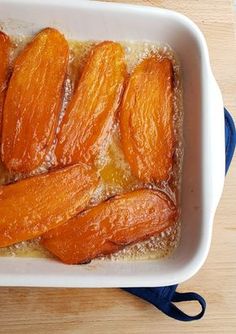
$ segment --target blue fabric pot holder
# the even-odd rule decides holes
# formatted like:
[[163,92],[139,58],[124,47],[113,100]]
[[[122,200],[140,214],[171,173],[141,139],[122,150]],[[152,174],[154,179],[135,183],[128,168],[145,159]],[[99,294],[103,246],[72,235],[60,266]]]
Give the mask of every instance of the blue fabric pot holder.
[[[182,321],[190,321],[197,320],[202,318],[205,312],[206,307],[206,303],[203,297],[198,294],[193,292],[181,293],[176,291],[177,285],[172,285],[172,286],[149,288],[124,288],[124,290],[145,300],[152,304],[157,308],[168,316],[177,320]],[[228,111],[224,108],[225,120],[225,149],[226,159],[225,174],[228,170],[234,153],[236,141],[236,135],[234,122],[231,116]],[[200,304],[201,308],[201,312],[197,315],[193,316],[188,315],[179,309],[174,303],[184,302],[185,301],[196,301]]]

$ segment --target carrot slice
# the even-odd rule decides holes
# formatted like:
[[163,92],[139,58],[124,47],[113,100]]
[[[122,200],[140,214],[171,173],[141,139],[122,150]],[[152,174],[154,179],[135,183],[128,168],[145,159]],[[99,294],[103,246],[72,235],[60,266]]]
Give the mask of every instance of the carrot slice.
[[0,31],[0,136],[1,138],[2,120],[2,113],[5,97],[7,81],[9,66],[9,56],[11,48],[11,42],[9,37],[4,33]]
[[117,251],[127,245],[139,241],[144,240],[155,234],[159,233],[175,222],[178,216],[178,212],[175,205],[169,200],[167,196],[158,191],[146,190],[138,190],[119,196],[115,197],[83,213],[57,228],[50,231],[42,236],[42,243],[48,250],[58,257],[65,263],[71,264],[80,263],[85,263],[96,257],[112,253]]
[[126,67],[124,61],[124,52],[120,44],[107,41],[99,44],[92,49],[85,66],[77,88],[73,97],[68,106],[58,137],[58,143],[56,149],[56,154],[59,165],[66,165],[80,161],[89,163],[93,162],[112,125],[115,113],[119,104],[123,90],[123,86],[126,75]]
[[174,140],[173,125],[173,69],[170,59],[165,59],[159,60],[156,56],[151,56],[140,63],[134,70],[129,80],[122,102],[120,114],[121,143],[125,156],[129,163],[134,174],[141,180],[145,182],[156,182],[168,179],[169,173],[172,167],[173,161]]
[[47,28],[38,33],[17,58],[7,92],[3,114],[2,145],[2,160],[10,171],[21,172],[30,172],[39,166],[43,161],[54,139],[62,101],[63,93],[63,85],[67,67],[69,51],[68,44],[63,35],[56,30],[51,28]]
[[29,178],[12,184],[0,187],[0,247],[7,246],[23,240],[32,239],[57,226],[64,223],[69,219],[83,210],[88,205],[92,191],[94,191],[98,183],[98,178],[94,170],[83,164],[78,164],[73,166],[64,168],[59,170]]

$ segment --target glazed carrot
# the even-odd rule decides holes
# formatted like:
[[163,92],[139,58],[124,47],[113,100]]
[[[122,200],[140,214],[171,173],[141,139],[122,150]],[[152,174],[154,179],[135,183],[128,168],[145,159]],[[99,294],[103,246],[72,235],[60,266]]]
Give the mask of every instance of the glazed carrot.
[[111,128],[115,113],[119,104],[126,75],[126,68],[124,62],[124,52],[120,44],[112,42],[103,42],[94,47],[91,52],[86,63],[76,91],[69,104],[58,136],[58,143],[56,149],[56,153],[58,164],[63,165],[71,164],[79,161],[91,163],[97,155],[100,148]]
[[151,236],[159,233],[174,223],[178,216],[178,212],[174,204],[169,200],[167,196],[158,191],[146,190],[139,190],[115,197],[89,210],[84,212],[70,220],[66,223],[48,232],[42,236],[42,242],[45,247],[64,262],[70,264],[85,263],[96,257],[113,253],[121,249],[126,245],[149,238]]
[[0,31],[0,136],[1,138],[2,120],[2,113],[5,97],[7,81],[9,66],[9,56],[11,48],[11,42],[9,37],[4,33]]
[[88,205],[92,191],[94,191],[98,183],[98,179],[95,172],[89,167],[83,164],[78,164],[73,166],[64,168],[59,170],[29,178],[12,184],[0,187],[0,247],[4,247],[20,241],[34,238],[51,229],[63,223],[84,209]]
[[64,80],[67,68],[69,49],[68,44],[63,35],[56,30],[51,28],[47,28],[38,33],[17,58],[7,92],[3,114],[2,145],[2,160],[10,171],[19,172],[29,172],[35,169],[42,163],[54,139],[60,110],[62,101]]
[[164,59],[160,60],[153,56],[142,61],[134,70],[129,80],[123,99],[120,112],[120,123],[122,148],[134,174],[141,180],[145,182],[156,182],[168,179],[169,173],[172,167],[172,159],[174,147],[173,120],[173,69],[170,59]]

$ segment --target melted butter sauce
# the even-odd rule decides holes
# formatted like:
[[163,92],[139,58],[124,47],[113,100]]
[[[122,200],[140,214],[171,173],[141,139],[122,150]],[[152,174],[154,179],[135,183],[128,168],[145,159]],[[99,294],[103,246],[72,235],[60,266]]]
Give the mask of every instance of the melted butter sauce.
[[[182,90],[180,70],[180,66],[172,49],[167,45],[154,44],[149,42],[121,42],[124,49],[128,72],[131,73],[134,67],[142,60],[152,54],[156,55],[161,59],[164,57],[171,59],[174,70],[174,130],[176,141],[176,146],[174,156],[174,165],[168,181],[162,182],[157,185],[150,184],[146,185],[139,182],[131,172],[129,165],[126,160],[120,146],[120,140],[119,125],[116,121],[95,163],[97,169],[103,182],[95,192],[91,201],[91,206],[112,196],[139,188],[147,187],[164,191],[179,205],[181,178],[181,172],[183,155],[182,136],[183,111],[182,104]],[[171,254],[177,247],[180,237],[180,221],[157,236],[153,236],[149,240],[125,247],[124,249],[108,257],[113,260],[144,259],[157,259]],[[57,133],[60,131],[60,124],[66,111],[66,108],[80,77],[89,52],[92,46],[97,43],[90,41],[86,42],[74,41],[70,41],[70,56],[68,74],[65,82],[63,106],[61,111]],[[52,257],[53,256],[40,245],[40,238],[23,242],[4,248],[0,248],[0,256]],[[54,167],[56,161],[54,153],[56,142],[55,140],[42,166],[29,175],[36,175],[45,172],[49,169]],[[28,175],[10,175],[0,162],[0,184],[5,184],[30,176]],[[13,64],[16,56],[23,48],[30,38],[20,38],[14,38],[15,46],[11,56]]]

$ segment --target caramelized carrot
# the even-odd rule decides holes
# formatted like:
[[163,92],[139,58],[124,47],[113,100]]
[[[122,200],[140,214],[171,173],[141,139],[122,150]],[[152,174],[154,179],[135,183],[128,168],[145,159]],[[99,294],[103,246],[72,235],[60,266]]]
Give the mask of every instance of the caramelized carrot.
[[126,75],[126,68],[124,62],[124,52],[120,44],[112,42],[103,42],[94,47],[89,56],[78,85],[74,95],[68,106],[65,116],[62,122],[61,129],[58,136],[58,143],[56,149],[56,153],[58,164],[65,165],[75,163],[79,161],[92,163],[97,155],[100,148],[111,128],[115,113],[119,104],[123,89],[123,86]]
[[0,136],[1,138],[2,120],[2,113],[5,97],[7,81],[9,65],[9,56],[11,48],[11,42],[9,37],[4,33],[0,31]]
[[88,205],[92,191],[94,191],[98,183],[98,179],[93,169],[83,164],[78,164],[73,166],[64,168],[59,170],[29,178],[9,185],[0,186],[0,247],[4,247],[20,241],[34,238],[55,227],[66,222],[69,219],[83,210]]
[[172,167],[172,159],[174,147],[173,120],[173,88],[172,84],[173,78],[173,69],[170,59],[165,59],[159,60],[157,57],[153,56],[141,62],[134,70],[129,80],[122,102],[120,114],[120,124],[122,148],[134,174],[141,180],[145,182],[156,182],[168,179],[169,173]]
[[51,28],[47,28],[38,33],[17,58],[7,92],[3,114],[2,145],[2,160],[10,171],[19,172],[29,172],[41,165],[54,139],[63,95],[63,86],[67,67],[69,51],[68,44],[63,35],[56,30]]
[[114,253],[129,244],[149,238],[151,236],[159,233],[175,222],[178,216],[178,212],[174,204],[169,200],[167,196],[158,191],[146,190],[139,190],[115,197],[73,218],[66,223],[48,232],[42,236],[42,242],[45,247],[64,262],[70,264],[85,263],[96,257]]

